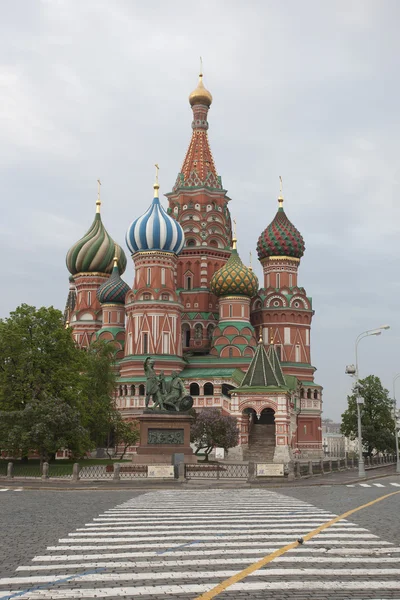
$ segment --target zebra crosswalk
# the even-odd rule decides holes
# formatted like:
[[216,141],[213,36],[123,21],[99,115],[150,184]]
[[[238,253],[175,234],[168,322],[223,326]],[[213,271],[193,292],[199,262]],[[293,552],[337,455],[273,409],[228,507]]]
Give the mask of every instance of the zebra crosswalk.
[[[18,567],[14,575],[0,579],[0,600],[9,600],[20,597],[24,600],[49,600],[105,598],[148,598],[195,599],[230,577],[274,551],[298,539],[335,517],[333,513],[273,491],[256,489],[230,490],[176,490],[152,491],[111,508],[34,557],[30,563]],[[273,599],[287,598],[288,592],[294,598],[344,597],[355,592],[361,597],[363,592],[386,598],[400,597],[400,547],[381,539],[366,529],[347,520],[341,520],[303,544],[277,558],[245,579],[230,586],[220,597],[234,599],[247,598],[258,591]]]
[[400,488],[400,483],[396,482],[391,482],[387,484],[373,482],[371,483],[365,483],[347,484],[346,487],[355,488],[353,487],[374,488],[374,487],[379,488],[391,487],[396,487]]

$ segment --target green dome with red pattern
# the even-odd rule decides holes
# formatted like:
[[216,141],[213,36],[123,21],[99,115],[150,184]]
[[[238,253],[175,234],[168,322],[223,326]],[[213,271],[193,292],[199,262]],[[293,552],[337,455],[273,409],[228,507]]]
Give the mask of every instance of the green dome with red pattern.
[[234,246],[230,257],[225,265],[218,270],[213,276],[210,283],[210,291],[219,297],[223,296],[236,295],[246,296],[251,298],[257,294],[258,288],[258,279],[251,269],[245,266],[242,262]]
[[285,214],[283,207],[279,207],[274,219],[261,234],[258,240],[257,249],[259,260],[273,256],[286,256],[299,259],[303,256],[305,249],[305,244],[302,236],[295,226],[291,222]]

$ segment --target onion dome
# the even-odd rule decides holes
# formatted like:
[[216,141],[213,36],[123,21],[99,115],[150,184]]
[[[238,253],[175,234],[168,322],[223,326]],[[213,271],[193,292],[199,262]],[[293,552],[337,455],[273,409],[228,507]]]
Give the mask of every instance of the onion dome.
[[210,290],[217,296],[242,295],[250,298],[256,295],[258,290],[258,280],[252,269],[245,266],[242,262],[237,252],[235,239],[233,239],[233,247],[231,255],[226,264],[215,273],[212,278],[210,284]]
[[202,104],[210,107],[212,100],[212,96],[210,92],[204,87],[203,80],[203,75],[204,74],[200,73],[197,87],[193,90],[189,96],[189,100],[191,107],[198,104]]
[[122,274],[125,270],[127,262],[125,254],[121,247],[115,243],[106,230],[102,222],[100,212],[100,208],[101,202],[98,194],[96,205],[96,214],[93,222],[86,234],[71,247],[67,254],[66,261],[67,267],[72,275],[79,273],[100,273],[111,274],[113,267],[113,258],[117,256],[119,272]]
[[301,234],[288,218],[285,213],[283,207],[283,198],[281,194],[278,199],[279,203],[279,208],[273,220],[258,238],[257,249],[259,260],[269,257],[274,256],[290,257],[299,259],[303,256],[305,249],[305,244]]
[[110,278],[99,287],[97,291],[97,298],[101,304],[125,304],[125,297],[130,288],[120,277],[118,265],[118,257],[114,257],[114,266]]
[[180,224],[167,213],[160,203],[158,195],[159,184],[157,180],[154,186],[154,198],[152,203],[148,209],[143,215],[132,222],[126,234],[126,242],[128,247],[132,254],[144,251],[159,251],[179,254],[183,248],[185,239],[183,230]]

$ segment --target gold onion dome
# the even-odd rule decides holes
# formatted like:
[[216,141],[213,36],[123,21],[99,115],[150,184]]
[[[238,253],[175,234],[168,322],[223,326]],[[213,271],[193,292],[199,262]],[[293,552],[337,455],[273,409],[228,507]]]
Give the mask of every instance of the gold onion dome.
[[212,100],[212,96],[210,92],[204,87],[203,80],[203,75],[204,74],[200,73],[197,87],[193,90],[189,96],[189,100],[191,107],[198,104],[202,104],[210,107]]
[[237,252],[236,245],[236,240],[233,240],[233,247],[231,255],[226,264],[215,273],[211,279],[210,288],[212,292],[219,297],[223,296],[238,295],[245,296],[250,298],[256,295],[258,290],[258,279],[251,269],[245,266],[242,262]]

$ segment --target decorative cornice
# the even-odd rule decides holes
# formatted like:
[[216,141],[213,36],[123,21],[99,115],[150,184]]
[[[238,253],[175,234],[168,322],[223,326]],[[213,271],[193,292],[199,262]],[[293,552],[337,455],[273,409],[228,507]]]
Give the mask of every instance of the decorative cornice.
[[105,279],[109,279],[110,275],[106,273],[96,272],[81,272],[74,275],[73,276],[74,281],[81,277],[100,277]]
[[260,260],[261,264],[263,264],[269,261],[287,261],[296,263],[300,263],[300,259],[295,257],[283,256],[267,256],[269,257],[265,257]]

